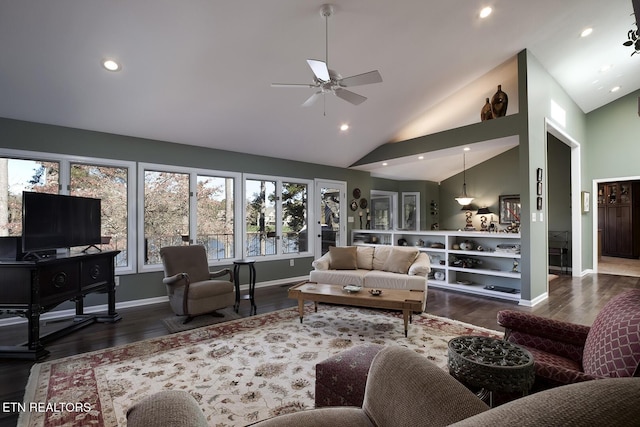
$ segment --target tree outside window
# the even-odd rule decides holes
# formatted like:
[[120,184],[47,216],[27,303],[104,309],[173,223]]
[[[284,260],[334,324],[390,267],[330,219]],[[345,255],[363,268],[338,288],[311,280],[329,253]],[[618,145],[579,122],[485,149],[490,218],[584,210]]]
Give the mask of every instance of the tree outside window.
[[128,265],[128,209],[127,198],[128,168],[73,163],[71,166],[70,195],[95,198],[101,199],[101,215],[102,241],[101,250],[120,250],[120,254],[116,258],[116,267],[124,267]]
[[0,236],[22,236],[22,191],[57,194],[60,185],[59,176],[59,162],[8,158],[0,158]]
[[147,170],[144,174],[144,244],[145,264],[161,264],[159,252],[161,247],[188,244],[190,239],[189,232],[189,174]]
[[197,243],[206,246],[209,260],[220,260],[234,257],[235,242],[234,235],[234,178],[229,178],[197,175],[197,234],[196,239]]

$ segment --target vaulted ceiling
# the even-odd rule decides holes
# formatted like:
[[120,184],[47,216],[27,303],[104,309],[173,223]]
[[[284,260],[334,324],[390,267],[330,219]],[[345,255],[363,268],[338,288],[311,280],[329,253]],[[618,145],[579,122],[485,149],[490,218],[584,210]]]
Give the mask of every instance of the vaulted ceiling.
[[[271,82],[312,83],[312,74],[306,59],[325,59],[325,21],[319,12],[322,2],[291,0],[191,0],[183,2],[168,0],[37,0],[4,2],[0,8],[0,117],[11,118],[336,166],[346,167],[384,143],[421,136],[428,128],[415,125],[446,98],[512,58],[523,49],[528,49],[586,113],[640,88],[640,57],[622,45],[634,23],[631,1],[569,0],[471,0],[462,2],[447,0],[334,0],[335,14],[328,19],[329,66],[345,77],[373,70],[379,71],[384,82],[350,89],[369,99],[357,107],[330,94],[309,108],[300,106],[314,91],[309,88],[272,88]],[[467,99],[477,118],[485,99],[495,92],[495,81],[476,99]],[[107,72],[100,64],[105,57],[121,62],[121,71]],[[490,4],[494,11],[487,19],[479,19],[480,9]],[[589,26],[594,32],[583,39],[579,34]],[[350,126],[346,132],[338,129],[343,123]]]

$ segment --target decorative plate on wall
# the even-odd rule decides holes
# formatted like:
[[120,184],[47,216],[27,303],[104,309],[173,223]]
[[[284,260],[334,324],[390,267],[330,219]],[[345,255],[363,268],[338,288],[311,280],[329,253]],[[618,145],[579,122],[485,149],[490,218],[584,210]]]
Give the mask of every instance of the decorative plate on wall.
[[353,199],[350,204],[350,208],[352,211],[356,211],[358,207],[358,202],[354,199]]
[[363,198],[360,201],[360,207],[361,209],[365,209],[368,205],[367,199]]
[[353,188],[353,196],[355,199],[359,199],[361,196],[361,190],[359,188],[355,188],[354,190]]

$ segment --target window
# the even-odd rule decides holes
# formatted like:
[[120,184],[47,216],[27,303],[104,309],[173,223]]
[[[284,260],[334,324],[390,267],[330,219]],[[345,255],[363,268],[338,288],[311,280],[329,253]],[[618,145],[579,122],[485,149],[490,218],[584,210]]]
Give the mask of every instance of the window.
[[197,227],[196,242],[206,247],[209,260],[217,260],[234,257],[235,252],[234,213],[234,179],[230,178],[198,175],[196,196],[197,202]]
[[139,243],[142,269],[147,271],[159,269],[162,262],[159,251],[164,246],[199,244],[205,246],[209,262],[213,263],[231,259],[239,252],[236,228],[239,226],[235,219],[238,215],[235,199],[240,174],[161,165],[141,164],[139,170],[142,198],[138,204],[145,207],[139,214],[140,228],[142,237]]
[[0,197],[0,235],[18,236],[22,234],[22,191],[29,191],[87,197],[100,198],[102,211],[101,220],[103,243],[100,248],[104,250],[118,250],[122,252],[116,257],[116,275],[135,271],[134,248],[135,243],[129,231],[135,226],[135,207],[134,198],[135,186],[134,163],[125,161],[69,156],[57,154],[0,149],[0,187],[3,193]]
[[60,187],[60,166],[58,162],[50,161],[22,159],[16,158],[0,157],[0,236],[22,236],[22,191],[28,191],[57,194]]
[[283,219],[282,223],[283,233],[283,241],[282,250],[284,254],[293,253],[306,252],[308,249],[308,243],[307,239],[300,239],[300,231],[307,228],[308,204],[308,188],[307,184],[287,182],[283,183],[282,194],[282,205]]
[[309,251],[311,247],[306,235],[309,222],[309,211],[308,207],[310,182],[302,180],[293,180],[273,177],[263,178],[246,177],[245,182],[245,255],[250,257],[263,256],[296,254]]
[[245,252],[247,256],[274,255],[276,252],[276,243],[277,239],[276,232],[276,182],[274,181],[247,179],[245,188],[246,196],[245,208],[246,230]]
[[161,264],[159,249],[165,246],[174,246],[189,242],[189,174],[148,170],[144,170],[144,265]]
[[116,267],[126,267],[129,262],[129,252],[128,213],[129,209],[128,196],[128,167],[116,167],[91,164],[71,163],[70,184],[69,189],[70,195],[95,198],[101,199],[101,229],[102,241],[101,250],[116,250],[121,251],[116,258],[115,263]]

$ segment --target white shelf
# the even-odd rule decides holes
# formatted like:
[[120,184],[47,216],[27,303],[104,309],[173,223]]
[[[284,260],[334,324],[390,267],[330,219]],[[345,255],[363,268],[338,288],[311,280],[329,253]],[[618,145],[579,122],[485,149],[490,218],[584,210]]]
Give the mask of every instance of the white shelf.
[[[521,273],[512,270],[514,263],[520,259],[520,253],[496,252],[496,246],[501,245],[520,245],[521,234],[509,233],[493,233],[478,231],[448,231],[442,230],[432,231],[382,230],[352,230],[352,242],[355,235],[365,241],[358,241],[352,244],[370,246],[387,245],[397,245],[399,239],[405,239],[408,246],[416,247],[422,252],[428,253],[432,258],[432,269],[445,272],[445,280],[428,279],[428,284],[433,287],[514,301],[520,301],[520,295]],[[484,268],[464,268],[450,265],[450,261],[452,257],[465,258],[481,261]],[[453,249],[454,245],[458,245],[463,242],[469,243],[474,247],[482,246],[483,250],[469,250]],[[514,293],[485,289],[486,286],[495,286],[514,289]],[[468,280],[473,283],[469,285],[459,284],[457,280]],[[444,248],[433,248],[429,246],[436,244],[444,245]],[[377,243],[366,242],[375,236]],[[446,265],[440,265],[439,261],[445,259]],[[424,245],[418,245],[420,240]]]

